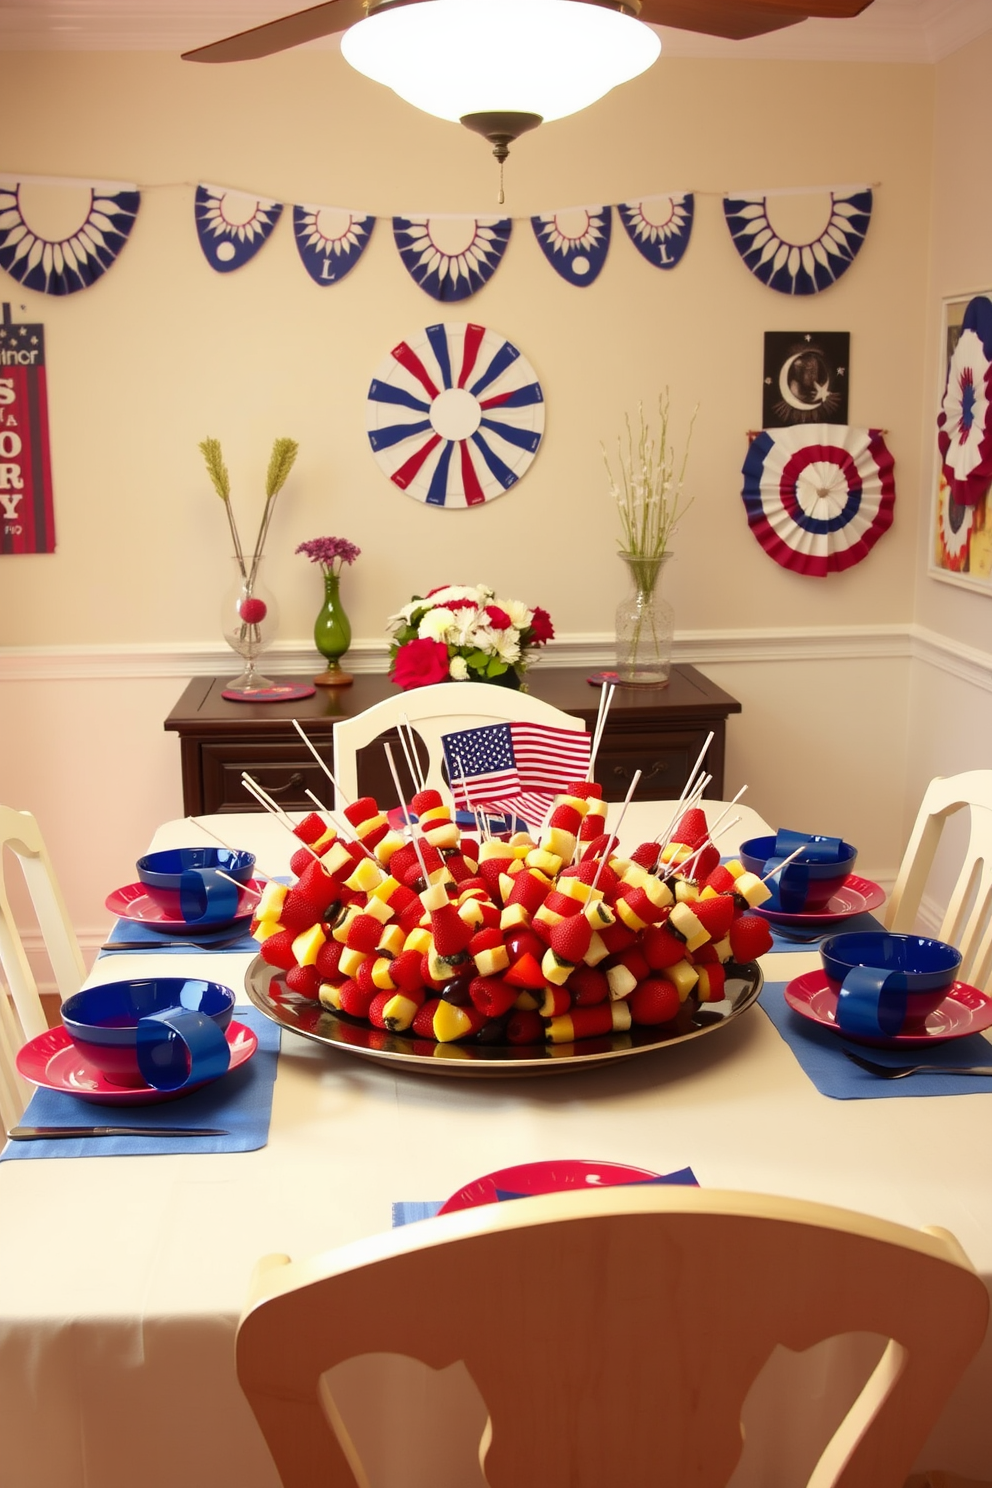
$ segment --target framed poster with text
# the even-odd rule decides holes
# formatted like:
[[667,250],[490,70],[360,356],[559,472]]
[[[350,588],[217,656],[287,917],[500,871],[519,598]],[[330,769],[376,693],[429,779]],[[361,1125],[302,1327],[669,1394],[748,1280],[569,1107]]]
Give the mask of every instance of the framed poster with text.
[[43,325],[11,323],[9,306],[5,305],[0,332],[0,554],[50,553],[55,551],[55,537]]
[[939,344],[934,486],[932,501],[929,575],[937,579],[992,595],[992,501],[988,492],[992,482],[992,290],[952,296],[943,300]]

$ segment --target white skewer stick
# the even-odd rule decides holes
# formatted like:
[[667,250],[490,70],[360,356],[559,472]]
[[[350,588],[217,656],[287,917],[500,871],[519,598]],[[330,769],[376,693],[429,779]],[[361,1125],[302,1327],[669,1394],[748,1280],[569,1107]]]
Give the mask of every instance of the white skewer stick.
[[691,857],[681,864],[670,864],[663,878],[668,879],[677,872],[684,878],[691,879],[697,862],[702,853],[708,845],[714,843],[716,838],[723,835],[742,820],[739,815],[727,823],[719,830],[711,829],[703,843],[694,852]]
[[[455,752],[452,757],[458,767],[458,775],[462,783],[467,809],[474,815],[481,842],[491,839],[491,833],[484,809],[482,811],[472,802],[468,779],[466,775],[461,755]],[[457,817],[457,799],[453,790],[452,793]]]
[[760,880],[763,884],[786,868],[791,862],[811,845],[808,841],[802,844],[787,857]]
[[[426,784],[425,778],[420,766],[419,758],[416,747],[416,737],[407,713],[400,714],[398,731],[415,788],[422,791]],[[403,736],[406,729],[406,737]]]
[[[601,730],[601,726],[606,698],[609,689],[612,684],[602,683],[600,690],[600,694],[598,702],[597,715],[593,733],[593,741],[594,747],[598,740]],[[591,780],[591,771],[589,778]]]
[[369,857],[378,862],[374,855],[361,840],[347,819],[343,822],[337,818],[309,789],[305,789],[305,794],[329,820],[340,837],[346,840],[354,841]]
[[253,895],[260,900],[262,896],[262,892],[251,885],[247,883],[243,883],[219,869],[216,869],[216,874],[223,879],[232,884],[240,891],[243,891]]
[[245,788],[263,808],[271,814],[282,825],[290,832],[299,847],[304,848],[315,860],[320,861],[320,855],[308,844],[298,837],[293,828],[293,824],[282,808],[272,801],[250,776],[244,775],[242,781]]
[[710,731],[702,747],[684,788],[683,795],[680,799],[684,799],[688,793],[705,757],[709,747],[714,737],[714,732]]
[[[730,811],[739,801],[748,788],[745,783],[728,804],[720,815],[713,823],[709,829],[709,835],[711,841],[718,827]],[[734,823],[738,822],[743,818],[737,817]]]
[[408,831],[424,878],[425,890],[430,886],[430,879],[417,835],[406,804],[404,799],[390,745],[388,742],[383,745],[389,767],[397,793]]
[[[236,853],[243,850],[233,848],[230,844],[219,837],[194,816],[189,815],[186,819],[216,843],[227,850]],[[256,861],[253,870],[253,875],[265,879],[274,879],[274,876],[261,869]]]
[[611,683],[608,689],[601,692],[601,709],[597,719],[597,725],[593,740],[587,778],[591,782],[595,779],[595,766],[609,711],[615,691],[615,684]]
[[293,723],[294,727],[335,789],[337,799],[339,798],[344,805],[351,804],[349,799],[341,789],[334,775],[321,757],[316,748],[303,729],[298,720],[294,718]]
[[594,879],[590,888],[590,898],[597,885],[603,867],[609,854],[609,841],[615,839],[619,846],[619,832],[627,809],[631,801],[642,774],[641,770],[637,769],[633,776],[621,809],[616,825],[611,834],[607,844],[607,849],[600,859]]
[[285,809],[268,794],[255,779],[246,772],[242,772],[242,782],[248,786],[257,799],[265,804],[286,823],[293,829],[294,824]]
[[703,793],[713,778],[709,774],[705,774],[700,780],[687,799],[680,799],[663,838],[659,835],[654,840],[660,844],[659,855],[667,848],[680,821],[686,812],[698,806],[702,798]]

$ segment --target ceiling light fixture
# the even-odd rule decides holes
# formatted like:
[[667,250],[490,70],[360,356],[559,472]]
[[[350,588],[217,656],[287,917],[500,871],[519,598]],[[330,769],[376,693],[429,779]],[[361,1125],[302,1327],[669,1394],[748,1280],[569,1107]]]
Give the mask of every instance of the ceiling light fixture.
[[340,49],[352,68],[388,87],[411,105],[438,118],[461,123],[490,141],[501,169],[511,143],[525,131],[585,109],[612,89],[646,71],[658,57],[662,46],[656,32],[635,18],[639,0],[613,4],[606,0],[432,0],[429,4],[384,0],[369,7],[369,15],[343,35]]

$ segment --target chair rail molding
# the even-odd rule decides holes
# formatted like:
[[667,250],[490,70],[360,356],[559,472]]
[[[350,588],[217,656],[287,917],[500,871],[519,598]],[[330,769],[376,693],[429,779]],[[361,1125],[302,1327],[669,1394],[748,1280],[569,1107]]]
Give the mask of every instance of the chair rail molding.
[[[775,628],[681,631],[676,634],[673,660],[689,664],[901,659],[921,661],[984,690],[992,692],[992,654],[909,622],[858,626]],[[24,647],[0,647],[0,682],[126,680],[221,675],[235,667],[231,650],[207,641],[179,643],[162,642]],[[610,632],[574,632],[557,637],[544,651],[549,665],[609,667],[614,661],[614,638]],[[319,659],[308,640],[283,640],[266,652],[265,669],[278,674],[309,672]],[[388,644],[380,638],[355,639],[348,653],[349,668],[356,673],[384,673],[388,667]]]

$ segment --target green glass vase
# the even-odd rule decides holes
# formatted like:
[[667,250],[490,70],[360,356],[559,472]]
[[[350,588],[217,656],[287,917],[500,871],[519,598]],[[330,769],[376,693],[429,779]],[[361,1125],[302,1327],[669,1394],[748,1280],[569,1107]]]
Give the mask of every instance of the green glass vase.
[[324,572],[325,590],[324,603],[317,617],[314,628],[314,639],[316,647],[327,662],[327,669],[313,679],[316,684],[322,686],[347,686],[353,682],[353,677],[342,670],[339,659],[347,652],[351,642],[351,629],[349,620],[341,602],[339,588],[340,578],[338,574]]

